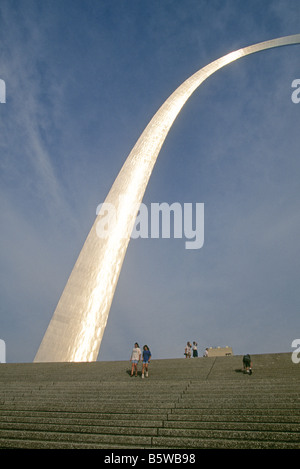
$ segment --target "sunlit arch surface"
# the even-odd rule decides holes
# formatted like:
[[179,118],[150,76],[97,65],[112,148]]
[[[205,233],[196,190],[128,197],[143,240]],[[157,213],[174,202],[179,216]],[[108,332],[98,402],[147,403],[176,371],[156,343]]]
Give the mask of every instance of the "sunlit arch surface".
[[176,89],[156,113],[143,132],[127,158],[105,201],[114,205],[118,214],[116,223],[106,239],[100,238],[97,234],[97,224],[102,213],[98,215],[89,233],[65,287],[45,334],[35,358],[35,362],[93,361],[97,359],[110,308],[126,251],[139,207],[158,155],[165,139],[173,123],[186,101],[205,79],[226,65],[244,56],[271,48],[300,43],[300,33],[263,42],[240,49],[212,62],[195,73]]

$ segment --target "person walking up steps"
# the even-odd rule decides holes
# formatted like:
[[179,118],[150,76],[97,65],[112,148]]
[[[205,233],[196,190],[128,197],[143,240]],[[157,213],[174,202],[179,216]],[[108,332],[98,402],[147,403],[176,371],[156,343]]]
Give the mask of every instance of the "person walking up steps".
[[148,346],[146,345],[144,345],[143,350],[143,357],[142,374],[142,378],[144,378],[145,371],[146,369],[146,377],[148,377],[148,365],[150,362],[151,357],[151,353]]
[[243,369],[244,373],[246,373],[250,375],[252,374],[252,363],[251,358],[249,354],[243,356]]

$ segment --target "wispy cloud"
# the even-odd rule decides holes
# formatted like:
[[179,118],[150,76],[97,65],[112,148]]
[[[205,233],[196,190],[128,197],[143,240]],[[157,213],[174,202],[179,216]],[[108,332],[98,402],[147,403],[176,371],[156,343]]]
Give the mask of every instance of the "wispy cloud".
[[25,188],[33,193],[36,198],[40,198],[46,210],[50,206],[65,210],[67,206],[63,188],[63,182],[53,164],[54,158],[49,152],[49,143],[57,130],[54,125],[61,123],[57,120],[59,109],[60,91],[53,83],[53,76],[51,71],[43,61],[43,49],[45,45],[44,29],[26,14],[22,19],[18,16],[23,14],[23,10],[18,7],[17,12],[1,5],[2,33],[1,73],[7,84],[7,105],[1,126],[2,139],[6,147],[3,152],[6,157],[0,159],[5,171],[10,171],[9,175],[12,182],[23,179]]

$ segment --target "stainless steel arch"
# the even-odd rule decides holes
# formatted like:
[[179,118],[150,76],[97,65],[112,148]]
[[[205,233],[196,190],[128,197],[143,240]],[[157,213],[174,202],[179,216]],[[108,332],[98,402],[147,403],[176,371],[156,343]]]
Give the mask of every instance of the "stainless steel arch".
[[240,49],[216,60],[198,71],[177,88],[156,113],[143,132],[127,158],[104,203],[115,206],[117,215],[109,234],[104,240],[97,235],[97,225],[103,215],[103,211],[98,215],[89,233],[65,287],[45,334],[35,358],[34,362],[95,361],[98,355],[110,308],[135,219],[153,168],[162,145],[174,121],[185,103],[195,90],[211,75],[224,66],[240,58],[253,53],[276,47],[300,43],[300,33],[263,42]]

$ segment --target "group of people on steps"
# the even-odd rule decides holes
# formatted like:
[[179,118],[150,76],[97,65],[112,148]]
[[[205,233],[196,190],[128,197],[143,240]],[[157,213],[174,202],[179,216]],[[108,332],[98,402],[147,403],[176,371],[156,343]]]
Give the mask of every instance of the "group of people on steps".
[[148,366],[150,362],[151,357],[151,353],[148,346],[146,345],[143,346],[143,351],[142,353],[138,343],[136,342],[132,351],[131,355],[130,360],[132,364],[131,371],[131,377],[133,376],[135,371],[135,376],[137,376],[137,366],[142,357],[142,378],[147,377],[148,377]]
[[[142,359],[142,378],[148,377],[148,366],[150,362],[151,356],[150,348],[146,345],[143,346],[143,351],[142,353],[138,343],[136,342],[132,351],[131,355],[130,360],[132,364],[131,369],[131,377],[135,375],[137,378],[137,367],[140,360]],[[243,356],[243,372],[252,375],[252,363],[251,358],[249,354]],[[197,348],[197,343],[193,342],[194,347],[192,351],[197,353],[193,353],[193,357],[198,357]],[[187,352],[187,347],[185,353],[186,358],[189,358],[190,356]],[[188,347],[191,345],[188,341],[187,346]]]

